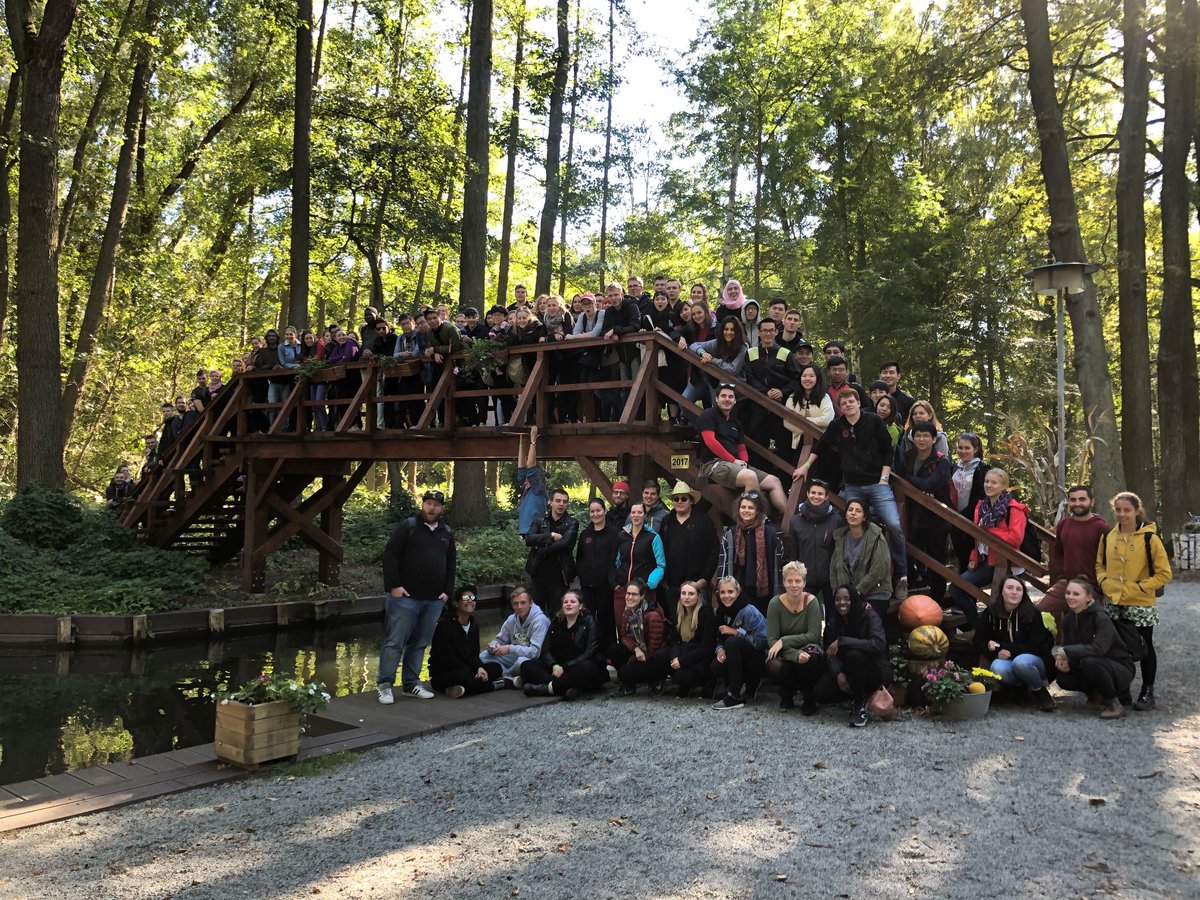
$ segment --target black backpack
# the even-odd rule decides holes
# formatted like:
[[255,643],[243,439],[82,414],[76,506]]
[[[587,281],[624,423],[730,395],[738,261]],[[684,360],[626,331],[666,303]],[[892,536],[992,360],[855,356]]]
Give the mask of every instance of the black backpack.
[[1112,618],[1117,634],[1135,663],[1143,660],[1146,655],[1146,646],[1143,638],[1133,623],[1122,618]]
[[[1158,535],[1153,531],[1146,531],[1143,536],[1145,541],[1145,550],[1147,561],[1149,577],[1156,575],[1152,552],[1152,538]],[[1106,534],[1102,542],[1102,563],[1106,568],[1107,564],[1107,539],[1108,535]],[[1162,597],[1166,588],[1160,587],[1155,590],[1155,597]]]
[[1042,562],[1042,542],[1039,537],[1035,523],[1027,515],[1027,519],[1021,543],[1019,549],[1026,556],[1038,562]]

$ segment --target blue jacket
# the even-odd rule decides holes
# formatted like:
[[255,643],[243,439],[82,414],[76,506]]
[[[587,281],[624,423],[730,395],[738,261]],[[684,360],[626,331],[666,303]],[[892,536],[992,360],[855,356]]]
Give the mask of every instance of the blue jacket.
[[278,355],[279,363],[286,369],[292,369],[297,368],[301,359],[302,345],[298,343],[294,345],[282,343],[278,347]]
[[[736,612],[730,621],[727,616],[722,617],[722,612],[727,612],[727,608],[718,602],[716,611],[718,625],[727,624],[736,629],[737,633],[750,643],[759,651],[765,652],[767,648],[767,620],[754,604],[746,603]],[[721,635],[718,630],[717,648],[722,647],[728,635]]]

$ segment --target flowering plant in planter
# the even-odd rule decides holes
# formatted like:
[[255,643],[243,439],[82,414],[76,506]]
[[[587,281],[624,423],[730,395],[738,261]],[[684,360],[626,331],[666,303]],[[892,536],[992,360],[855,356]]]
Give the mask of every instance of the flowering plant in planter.
[[223,705],[232,700],[249,705],[255,705],[278,701],[289,702],[297,711],[307,714],[318,712],[326,706],[331,696],[322,682],[303,682],[275,673],[263,673],[235,690],[226,689],[215,693],[214,700]]
[[986,690],[992,690],[999,686],[1001,682],[1000,676],[989,669],[980,667],[975,667],[970,671],[974,681],[982,684]]
[[940,709],[945,707],[965,694],[969,686],[975,679],[971,672],[948,661],[943,665],[926,673],[922,689],[930,706]]

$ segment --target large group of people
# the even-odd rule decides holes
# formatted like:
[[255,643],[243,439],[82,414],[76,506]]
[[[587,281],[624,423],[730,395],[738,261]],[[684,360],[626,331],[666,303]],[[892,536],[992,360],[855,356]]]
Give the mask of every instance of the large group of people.
[[[518,348],[555,344],[545,363],[551,384],[588,386],[555,394],[547,416],[555,423],[618,418],[628,391],[606,384],[630,381],[640,348],[614,340],[644,330],[666,335],[684,352],[660,355],[658,379],[686,402],[665,404],[659,414],[695,432],[702,478],[733,491],[732,523],[721,534],[697,506],[701,493],[681,481],[663,498],[658,480],[646,479],[639,498],[624,480],[611,485],[611,504],[595,496],[582,523],[569,515],[567,491],[549,487],[536,459],[537,428],[522,440],[520,532],[529,549],[527,607],[484,651],[465,692],[501,683],[529,663],[555,677],[532,683],[552,691],[576,653],[614,665],[624,686],[667,681],[707,691],[720,681],[726,706],[753,694],[763,676],[778,680],[809,709],[816,698],[887,678],[886,654],[874,646],[874,621],[884,621],[895,602],[918,590],[964,616],[963,630],[975,636],[1004,633],[1018,652],[989,636],[979,647],[997,663],[1006,684],[1027,686],[1047,705],[1034,681],[1082,677],[1081,667],[1061,668],[1071,655],[1048,651],[1029,614],[1031,602],[1011,596],[1023,573],[998,547],[1029,550],[1029,510],[1011,491],[1007,472],[986,464],[980,436],[970,430],[948,437],[932,403],[903,390],[901,362],[887,359],[870,382],[852,371],[846,344],[835,338],[821,344],[822,360],[801,330],[802,314],[780,297],[761,305],[730,279],[711,300],[707,286],[656,275],[650,291],[637,275],[591,294],[533,296],[518,284],[510,301],[488,309],[429,307],[388,320],[370,307],[358,328],[269,330],[231,363],[233,372],[271,372],[250,382],[258,410],[249,427],[270,429],[299,369],[311,358],[333,364],[380,358],[410,365],[385,365],[379,395],[407,399],[376,403],[377,427],[403,430],[429,418],[424,398],[457,351],[487,339],[511,349],[478,385],[459,380],[460,388],[495,389],[496,395],[459,398],[452,408],[460,426],[509,423],[531,366]],[[1134,494],[1115,499],[1116,528],[1093,513],[1091,491],[1080,485],[1070,490],[1069,513],[1057,526],[1049,590],[1036,607],[1052,614],[1062,640],[1081,578],[1112,620],[1128,625],[1141,641],[1142,690],[1134,702],[1123,679],[1096,688],[1107,700],[1144,709],[1155,705],[1154,592],[1171,577],[1168,557]],[[428,646],[438,617],[406,601],[418,596],[463,616],[470,602],[454,596],[452,565],[436,592],[427,584],[389,599],[389,647]],[[308,404],[281,428],[334,429],[361,418],[347,402],[360,391],[361,369],[348,368],[339,380],[308,382]],[[153,466],[226,386],[220,370],[199,371],[192,393],[164,406],[161,430],[147,436],[146,465]],[[984,530],[994,541],[976,541],[935,512],[910,502],[905,523],[891,487],[893,474]],[[800,647],[773,629],[799,621],[810,594],[818,598],[824,636]],[[983,613],[975,592],[947,582],[942,563],[950,556],[962,580],[991,598]],[[708,676],[699,679],[695,651],[711,631],[715,646]],[[596,679],[586,664],[559,689],[581,691]],[[110,486],[110,504],[129,496],[128,471]],[[410,677],[407,650],[403,689],[417,696],[431,693]],[[390,691],[398,658],[381,667],[380,685]],[[789,489],[803,483],[804,501],[788,509]],[[403,584],[404,567],[392,567],[386,581]],[[436,528],[410,528],[425,544]],[[830,653],[822,642],[846,627]],[[443,403],[431,420],[441,422],[452,411]],[[465,644],[446,640],[437,658]],[[541,649],[550,634],[555,647],[544,660]]]

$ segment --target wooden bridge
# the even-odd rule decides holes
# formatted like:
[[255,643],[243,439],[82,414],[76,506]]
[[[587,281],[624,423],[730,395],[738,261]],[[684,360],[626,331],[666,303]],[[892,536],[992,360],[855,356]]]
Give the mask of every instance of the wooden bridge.
[[[337,585],[342,561],[342,509],[373,464],[385,461],[515,460],[519,439],[530,423],[539,425],[538,459],[575,460],[609,500],[612,487],[599,462],[612,459],[635,486],[645,477],[683,479],[701,492],[719,518],[731,509],[735,493],[701,478],[694,431],[665,422],[661,411],[667,403],[688,405],[682,395],[658,379],[660,355],[679,357],[722,382],[736,381],[728,372],[697,358],[660,333],[637,333],[618,340],[632,358],[631,379],[558,385],[551,382],[551,353],[614,346],[601,338],[540,344],[508,350],[525,354],[529,377],[524,387],[463,389],[454,368],[464,353],[447,362],[427,394],[384,394],[384,384],[397,375],[374,360],[347,366],[362,375],[353,397],[310,401],[307,381],[298,379],[280,404],[254,402],[255,388],[280,372],[253,372],[235,376],[187,431],[164,452],[159,469],[143,479],[122,520],[153,546],[203,552],[216,564],[241,553],[242,589],[262,592],[267,558],[296,536],[319,552],[319,581]],[[909,503],[929,509],[955,529],[989,545],[993,559],[1024,568],[1031,584],[1045,588],[1046,566],[993,537],[895,475],[891,482],[904,521]],[[507,422],[500,425],[457,425],[464,403],[490,397],[516,398]],[[419,402],[423,411],[414,428],[379,428],[379,404]],[[821,429],[747,385],[738,395],[816,436]],[[620,390],[625,398],[617,421],[595,421],[592,392],[602,389]],[[554,424],[549,413],[558,399],[577,394],[584,421],[576,424]],[[984,593],[910,544],[908,554],[981,599]],[[748,437],[745,444],[781,472],[790,473],[794,465]],[[303,426],[309,411],[320,406],[330,410],[330,430],[310,431]],[[274,419],[265,432],[253,430],[253,419],[274,410]],[[802,498],[803,486],[795,485],[789,500],[788,519]],[[1042,541],[1052,541],[1053,534],[1038,526]]]

